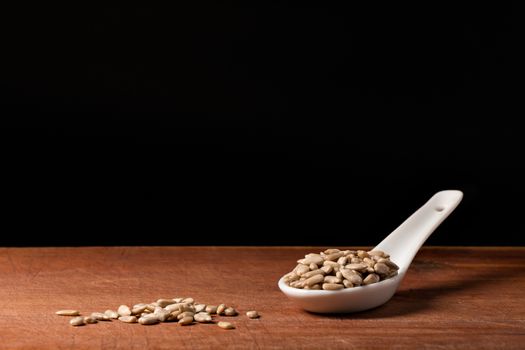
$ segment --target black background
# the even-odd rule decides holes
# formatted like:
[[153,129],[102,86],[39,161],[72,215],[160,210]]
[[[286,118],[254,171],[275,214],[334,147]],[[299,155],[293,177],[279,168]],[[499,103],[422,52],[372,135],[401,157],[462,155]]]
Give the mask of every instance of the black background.
[[198,2],[194,8],[114,7],[9,8],[2,11],[1,119],[2,223],[1,245],[225,244],[306,245],[374,245],[435,193],[443,189],[461,189],[465,200],[427,243],[446,245],[523,245],[523,132],[517,121],[521,115],[517,73],[518,20],[512,5],[380,4],[339,7],[282,2],[261,6]]

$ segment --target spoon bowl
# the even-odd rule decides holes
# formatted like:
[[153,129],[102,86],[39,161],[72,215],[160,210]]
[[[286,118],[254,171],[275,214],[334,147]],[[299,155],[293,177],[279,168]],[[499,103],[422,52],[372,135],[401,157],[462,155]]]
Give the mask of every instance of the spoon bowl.
[[345,313],[362,311],[379,306],[387,302],[394,295],[414,257],[427,239],[433,232],[457,206],[463,197],[463,192],[455,190],[437,192],[433,197],[413,214],[378,245],[373,249],[383,251],[390,255],[391,260],[399,266],[398,274],[394,277],[373,284],[334,291],[320,290],[307,290],[290,287],[284,281],[284,277],[279,280],[278,285],[283,293],[300,307],[308,311],[320,313]]

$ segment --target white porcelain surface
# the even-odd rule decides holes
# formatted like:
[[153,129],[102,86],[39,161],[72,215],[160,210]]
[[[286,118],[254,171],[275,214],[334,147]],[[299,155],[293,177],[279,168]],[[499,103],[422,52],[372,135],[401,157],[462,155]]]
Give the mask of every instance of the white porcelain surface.
[[299,289],[290,287],[284,283],[283,278],[279,280],[278,285],[282,292],[300,307],[309,311],[321,313],[342,313],[362,311],[379,306],[387,302],[395,293],[414,257],[425,241],[457,206],[463,197],[463,192],[455,190],[445,190],[437,193],[426,203],[374,248],[390,254],[391,258],[400,268],[396,277],[370,285],[334,291],[314,290]]

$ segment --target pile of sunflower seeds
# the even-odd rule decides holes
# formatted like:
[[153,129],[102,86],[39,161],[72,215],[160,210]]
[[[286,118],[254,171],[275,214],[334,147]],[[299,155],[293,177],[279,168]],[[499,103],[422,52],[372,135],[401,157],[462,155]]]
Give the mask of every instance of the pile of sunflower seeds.
[[397,275],[399,267],[395,263],[391,261],[389,255],[384,252],[377,250],[368,251],[360,250],[350,250],[328,249],[318,254],[314,253],[305,255],[304,259],[298,259],[298,264],[292,271],[284,276],[284,282],[291,287],[300,289],[321,290],[338,290],[376,283],[383,280],[391,278]]
[[[193,298],[175,298],[173,299],[160,299],[149,304],[143,303],[136,304],[131,307],[124,305],[120,305],[116,311],[112,310],[107,310],[103,313],[99,312],[94,312],[87,316],[81,316],[79,311],[75,310],[61,310],[56,312],[57,315],[64,316],[73,316],[69,323],[73,326],[81,326],[105,321],[118,320],[125,323],[138,323],[144,325],[153,325],[162,322],[177,322],[179,325],[184,326],[200,323],[214,323],[214,316],[237,316],[238,312],[235,308],[222,304],[217,306],[204,304],[195,302]],[[227,329],[235,329],[235,326],[229,322],[223,321],[216,323],[220,328]],[[253,310],[246,313],[248,318],[253,319],[259,318],[259,313]]]

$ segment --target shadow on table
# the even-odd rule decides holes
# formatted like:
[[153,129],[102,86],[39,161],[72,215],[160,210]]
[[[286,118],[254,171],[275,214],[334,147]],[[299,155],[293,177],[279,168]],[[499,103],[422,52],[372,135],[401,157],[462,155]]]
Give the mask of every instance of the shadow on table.
[[442,299],[446,302],[445,296],[453,294],[462,294],[465,296],[462,292],[476,290],[490,283],[501,283],[518,275],[523,273],[523,269],[517,266],[515,267],[507,267],[503,269],[493,269],[482,271],[478,273],[471,273],[465,274],[459,279],[450,280],[445,284],[426,286],[414,288],[398,290],[391,300],[385,304],[376,308],[358,313],[338,314],[318,314],[305,311],[309,314],[324,318],[347,319],[372,319],[394,317],[402,316],[417,313],[430,308]]

